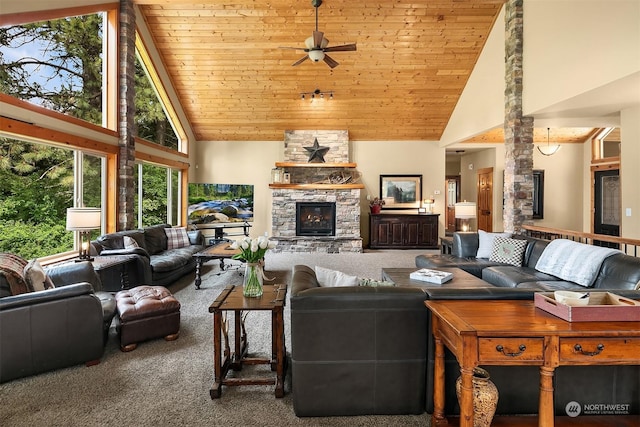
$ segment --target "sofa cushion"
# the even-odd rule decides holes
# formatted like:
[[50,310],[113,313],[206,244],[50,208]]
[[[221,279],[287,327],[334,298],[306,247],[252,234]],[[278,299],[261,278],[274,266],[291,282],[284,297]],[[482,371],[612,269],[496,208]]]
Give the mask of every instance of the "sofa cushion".
[[7,253],[0,254],[0,271],[4,276],[9,285],[11,291],[11,295],[17,295],[29,292],[28,286],[24,278],[24,269],[28,262],[19,256]]
[[31,259],[27,264],[24,269],[24,278],[30,291],[42,291],[46,289],[53,288],[55,287],[52,281],[47,275],[41,265],[37,259]]
[[124,240],[124,236],[128,236],[136,241],[140,247],[144,247],[145,243],[145,236],[141,230],[126,230],[113,233],[106,234],[98,237],[96,240],[102,247],[104,249],[110,250],[119,249],[125,249]]
[[606,258],[603,262],[598,275],[592,287],[600,289],[627,289],[631,290],[637,287],[640,282],[640,258],[624,254],[615,254]]
[[476,254],[476,258],[483,258],[487,259],[491,257],[494,241],[498,237],[509,238],[513,235],[507,232],[499,233],[494,233],[486,232],[482,230],[478,230],[478,234],[479,244],[478,249]]
[[527,241],[502,237],[497,236],[494,240],[493,246],[489,260],[508,264],[515,266],[522,266],[524,253],[527,246]]
[[325,287],[354,286],[359,286],[359,280],[357,276],[349,275],[339,271],[316,266],[315,271],[319,285]]
[[502,265],[500,266],[488,267],[482,270],[482,279],[495,286],[502,287],[515,287],[520,283],[526,282],[549,281],[559,280],[557,277],[543,273],[529,267],[519,267],[508,265]]
[[145,246],[149,254],[152,255],[157,254],[167,249],[167,236],[164,229],[171,226],[163,223],[162,225],[151,226],[144,229]]
[[136,240],[129,236],[123,236],[123,239],[124,249],[131,249],[140,247]]
[[186,227],[177,227],[173,228],[165,228],[164,230],[167,237],[167,248],[168,250],[180,248],[185,247],[190,245],[190,241],[186,231]]

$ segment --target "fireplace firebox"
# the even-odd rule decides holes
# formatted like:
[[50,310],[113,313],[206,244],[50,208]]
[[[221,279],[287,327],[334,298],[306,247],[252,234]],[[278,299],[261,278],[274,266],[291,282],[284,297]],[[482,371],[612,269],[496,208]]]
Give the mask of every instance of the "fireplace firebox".
[[296,236],[335,236],[336,232],[336,204],[329,202],[296,202]]

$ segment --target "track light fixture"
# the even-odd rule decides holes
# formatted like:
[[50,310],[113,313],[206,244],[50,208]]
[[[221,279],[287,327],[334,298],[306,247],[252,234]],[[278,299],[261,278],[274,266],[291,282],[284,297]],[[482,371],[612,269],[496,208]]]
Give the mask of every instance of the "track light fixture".
[[308,96],[312,102],[316,98],[324,99],[326,94],[330,100],[333,99],[333,91],[322,91],[319,89],[315,89],[314,91],[310,92],[304,92],[300,93],[301,100],[305,100]]

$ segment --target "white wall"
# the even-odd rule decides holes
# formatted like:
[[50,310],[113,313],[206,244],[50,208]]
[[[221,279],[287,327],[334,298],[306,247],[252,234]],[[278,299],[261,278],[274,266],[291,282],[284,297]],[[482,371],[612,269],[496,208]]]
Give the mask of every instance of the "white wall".
[[584,184],[583,171],[589,171],[588,163],[590,159],[590,154],[585,163],[584,157],[584,146],[590,146],[589,142],[584,144],[563,144],[560,150],[551,156],[544,156],[534,149],[533,164],[533,169],[541,169],[545,171],[544,200],[544,218],[540,220],[534,220],[534,225],[580,231],[584,231],[583,220],[583,208],[590,205],[590,197],[584,200],[583,187],[590,188],[588,180]]
[[[417,141],[360,141],[351,143],[351,161],[356,162],[365,188],[362,192],[361,231],[365,247],[368,243],[369,219],[369,209],[366,198],[367,194],[379,196],[379,176],[397,174],[423,174],[423,199],[427,196],[433,195],[435,200],[433,211],[440,214],[439,221],[440,235],[444,235],[445,171],[445,158],[444,149],[439,148],[437,142]],[[282,161],[284,150],[284,142],[249,141],[235,142],[200,142],[196,143],[195,163],[192,167],[193,175],[191,182],[215,183],[250,184],[255,185],[254,218],[252,237],[267,233],[271,234],[271,191],[269,187],[271,170],[277,161]]]
[[[552,106],[629,76],[640,71],[640,2],[636,0],[538,0],[524,2],[524,64],[523,111],[526,116],[546,110],[554,110]],[[562,111],[554,115],[559,120],[590,113],[584,104],[574,107],[586,110],[580,112]],[[615,94],[605,92],[602,96],[612,96]],[[600,99],[600,105],[607,102]]]
[[[628,238],[640,239],[640,122],[640,107],[622,110],[621,115],[621,180],[622,204],[621,231],[621,235]],[[627,217],[627,209],[631,209],[631,215]]]
[[504,74],[505,70],[504,59],[505,51],[504,6],[496,20],[474,69],[466,84],[462,94],[443,133],[440,143],[444,146],[459,142],[497,127],[501,127],[504,120]]

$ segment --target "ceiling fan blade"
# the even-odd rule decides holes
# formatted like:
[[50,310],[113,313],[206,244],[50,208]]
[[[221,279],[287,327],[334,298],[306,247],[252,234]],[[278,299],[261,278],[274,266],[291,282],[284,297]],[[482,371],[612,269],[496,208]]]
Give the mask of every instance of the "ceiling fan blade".
[[354,44],[349,44],[337,46],[323,48],[325,52],[348,51],[356,51],[357,49],[355,42]]
[[308,51],[308,49],[304,48],[296,47],[280,46],[279,49],[297,50]]
[[324,58],[324,62],[332,69],[339,65],[339,63],[332,58],[327,55],[325,55]]
[[305,55],[305,56],[299,59],[299,60],[292,64],[292,66],[296,66],[300,64],[309,58],[308,55]]
[[313,31],[313,39],[314,47],[321,47],[322,42],[324,37],[323,32],[317,31]]

